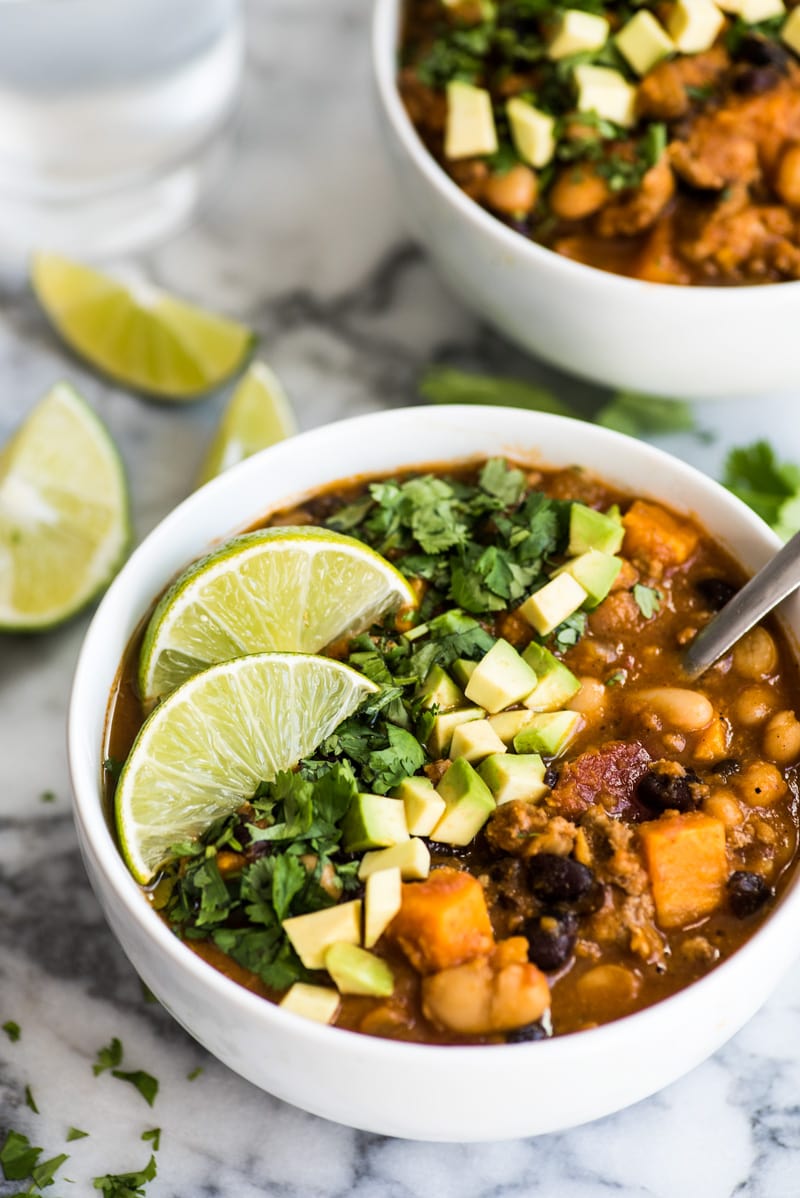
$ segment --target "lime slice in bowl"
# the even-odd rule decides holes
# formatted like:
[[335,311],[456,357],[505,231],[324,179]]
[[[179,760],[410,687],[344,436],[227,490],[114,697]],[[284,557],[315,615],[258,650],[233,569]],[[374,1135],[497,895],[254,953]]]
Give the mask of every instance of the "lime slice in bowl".
[[169,856],[171,846],[201,833],[214,819],[233,812],[255,793],[259,783],[294,765],[310,753],[369,695],[380,689],[357,671],[333,659],[303,654],[261,653],[225,661],[192,677],[158,706],[142,726],[121,774],[115,796],[116,827],[123,856],[135,879],[145,885]]
[[157,399],[183,401],[200,397],[216,387],[241,368],[253,348],[254,337],[250,330],[234,321],[209,313],[142,282],[130,284],[54,254],[39,252],[33,259],[31,273],[32,286],[44,311],[68,345],[100,371],[123,384]]
[[414,606],[417,598],[402,574],[376,552],[354,538],[318,527],[279,527],[240,536],[191,566],[167,591],[153,613],[143,641],[139,669],[139,693],[146,706],[166,694],[195,673],[213,663],[250,653],[272,651],[315,653],[341,637],[364,629],[391,609]]
[[61,382],[40,401],[0,453],[0,628],[9,631],[33,631],[45,629],[66,620],[91,600],[106,585],[122,561],[130,539],[129,501],[124,468],[108,430],[73,388]]
[[292,407],[278,378],[265,363],[260,361],[252,363],[236,388],[226,407],[197,479],[199,486],[256,452],[295,434],[297,426]]

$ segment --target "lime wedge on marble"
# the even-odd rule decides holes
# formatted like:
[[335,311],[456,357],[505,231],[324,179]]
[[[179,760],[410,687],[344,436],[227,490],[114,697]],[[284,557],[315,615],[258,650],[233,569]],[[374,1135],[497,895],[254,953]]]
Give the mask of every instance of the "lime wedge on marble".
[[279,379],[263,361],[253,362],[235,389],[225,409],[198,476],[199,486],[258,451],[295,434],[297,426],[293,410]]
[[107,428],[71,386],[60,382],[38,404],[0,452],[0,628],[14,632],[42,630],[62,622],[88,603],[110,580],[123,559],[130,537],[129,501],[124,468]]

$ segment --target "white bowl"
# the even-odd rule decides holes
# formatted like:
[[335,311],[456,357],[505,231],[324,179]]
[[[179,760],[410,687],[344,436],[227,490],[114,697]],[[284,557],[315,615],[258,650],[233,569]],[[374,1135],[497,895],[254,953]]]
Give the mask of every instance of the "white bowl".
[[[260,1087],[300,1107],[339,1122],[380,1133],[421,1139],[469,1141],[500,1139],[556,1130],[604,1115],[648,1095],[689,1070],[731,1036],[763,1002],[797,950],[800,927],[800,890],[795,879],[762,928],[731,958],[700,981],[654,1007],[597,1029],[532,1044],[473,1047],[445,1047],[399,1043],[318,1025],[286,1012],[229,981],[184,946],[154,912],[122,862],[103,810],[101,764],[108,698],[126,645],[154,597],[188,561],[283,502],[343,477],[499,453],[554,466],[578,463],[629,490],[665,500],[678,510],[694,513],[751,570],[763,564],[778,547],[772,532],[735,498],[699,472],[645,444],[588,424],[510,409],[455,407],[406,409],[370,415],[312,431],[267,450],[226,473],[186,500],[145,539],[111,586],[90,625],[79,659],[70,706],[68,742],[76,824],[89,877],[114,933],[145,983],[183,1026],[224,1063]],[[786,610],[793,625],[800,628],[800,602]]]
[[373,59],[384,141],[391,160],[402,208],[418,237],[457,296],[509,338],[548,361],[589,380],[664,396],[717,399],[778,391],[794,385],[796,373],[794,358],[795,333],[800,317],[800,281],[769,285],[719,288],[674,286],[630,279],[575,262],[533,243],[503,224],[462,192],[426,150],[406,113],[396,87],[398,31],[401,0],[376,0],[373,25]]

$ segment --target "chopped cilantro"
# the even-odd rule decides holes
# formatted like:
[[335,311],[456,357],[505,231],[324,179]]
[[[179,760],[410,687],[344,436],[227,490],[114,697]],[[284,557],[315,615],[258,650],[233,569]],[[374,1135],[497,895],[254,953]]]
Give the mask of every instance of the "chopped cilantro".
[[652,618],[659,610],[661,601],[663,597],[660,591],[645,585],[637,583],[632,589],[632,593],[635,601],[642,615],[647,619]]
[[587,619],[586,613],[579,611],[568,617],[554,632],[555,643],[559,649],[565,650],[576,644],[585,632]]
[[89,1137],[89,1133],[81,1129],[74,1127],[69,1127],[66,1137],[67,1142],[71,1142],[80,1139]]
[[0,1150],[0,1165],[3,1171],[3,1175],[6,1180],[22,1180],[31,1177],[43,1150],[41,1147],[33,1146],[24,1134],[10,1130]]
[[627,671],[624,669],[620,669],[615,671],[605,679],[605,685],[608,687],[612,687],[623,684],[627,679]]
[[33,1183],[38,1189],[42,1189],[53,1184],[55,1175],[58,1170],[69,1158],[69,1154],[61,1153],[35,1166],[31,1171],[31,1175]]
[[204,1071],[203,1066],[197,1066],[186,1075],[186,1080],[193,1081],[197,1079]]
[[153,1128],[142,1133],[141,1140],[146,1142],[149,1141],[153,1143],[153,1150],[157,1152],[160,1147],[161,1128]]
[[96,1057],[96,1062],[93,1066],[93,1073],[97,1076],[106,1070],[117,1067],[122,1062],[123,1050],[121,1042],[118,1038],[114,1037],[108,1045],[98,1050]]
[[112,1069],[112,1077],[130,1083],[136,1088],[151,1108],[159,1090],[159,1081],[147,1072],[141,1070],[131,1071],[124,1071],[117,1069]]
[[21,1033],[20,1025],[14,1021],[9,1020],[2,1024],[2,1029],[6,1034],[8,1038],[11,1042],[16,1042],[20,1039]]
[[47,803],[51,803],[56,801],[56,795],[54,791],[50,790],[46,790],[40,794],[39,798],[41,802]]
[[103,761],[103,769],[109,774],[113,780],[117,781],[124,765],[124,760],[118,760],[110,756]]
[[108,1174],[93,1179],[93,1185],[95,1189],[100,1191],[108,1198],[145,1198],[145,1185],[156,1178],[157,1172],[155,1156],[151,1156],[147,1164],[141,1171],[122,1174]]
[[25,1103],[33,1113],[40,1114],[39,1109],[35,1101],[30,1085],[26,1085],[24,1094],[25,1098]]
[[779,462],[772,447],[764,440],[748,446],[731,450],[725,464],[722,481],[724,485],[748,505],[786,541],[800,529],[800,466],[786,462]]

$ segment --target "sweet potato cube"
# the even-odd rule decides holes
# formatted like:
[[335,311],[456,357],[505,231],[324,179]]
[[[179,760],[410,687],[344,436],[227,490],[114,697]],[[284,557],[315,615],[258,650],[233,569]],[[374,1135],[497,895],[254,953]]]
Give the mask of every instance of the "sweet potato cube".
[[385,934],[403,950],[413,966],[421,973],[425,974],[447,969],[491,952],[494,947],[494,938],[483,890],[479,882],[469,874],[449,868],[433,870],[426,881],[404,883],[402,890],[402,906]]
[[723,901],[728,873],[725,832],[725,825],[719,820],[698,811],[664,816],[655,821],[645,823],[640,827],[639,834],[652,887],[657,921],[664,929],[684,927],[710,914]]
[[623,555],[645,564],[655,573],[653,567],[667,568],[682,564],[691,556],[697,545],[698,535],[691,526],[681,521],[661,506],[637,499],[627,511],[622,521],[626,531],[623,546]]

